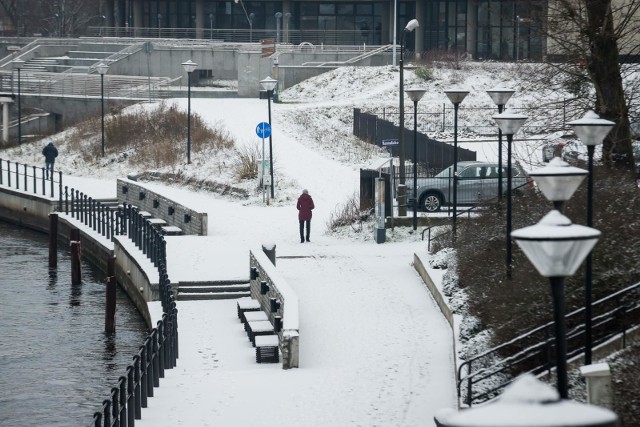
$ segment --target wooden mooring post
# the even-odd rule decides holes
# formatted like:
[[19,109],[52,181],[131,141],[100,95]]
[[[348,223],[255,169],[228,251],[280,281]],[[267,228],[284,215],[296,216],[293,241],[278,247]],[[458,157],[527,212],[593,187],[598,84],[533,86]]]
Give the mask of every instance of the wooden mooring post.
[[115,323],[116,301],[116,290],[115,267],[115,257],[109,257],[107,264],[106,291],[105,320],[105,333],[113,333],[116,329]]
[[71,263],[71,267],[72,285],[79,285],[81,282],[81,261],[80,238],[80,229],[72,228],[70,232]]
[[57,268],[57,249],[58,227],[58,213],[49,213],[49,256],[48,260],[49,264],[49,268],[53,269]]

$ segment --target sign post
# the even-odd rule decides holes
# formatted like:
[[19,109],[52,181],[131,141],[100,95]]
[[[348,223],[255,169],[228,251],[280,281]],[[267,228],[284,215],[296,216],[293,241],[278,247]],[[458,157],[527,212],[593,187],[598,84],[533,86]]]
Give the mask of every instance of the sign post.
[[[266,184],[265,177],[265,152],[264,154],[265,147],[264,140],[271,135],[271,127],[269,123],[265,122],[260,122],[256,127],[256,135],[262,139],[262,150],[261,173],[261,183],[263,195],[263,203],[265,200],[265,193],[264,189]],[[272,185],[271,181],[270,179],[268,185]],[[269,163],[269,169],[271,166]]]

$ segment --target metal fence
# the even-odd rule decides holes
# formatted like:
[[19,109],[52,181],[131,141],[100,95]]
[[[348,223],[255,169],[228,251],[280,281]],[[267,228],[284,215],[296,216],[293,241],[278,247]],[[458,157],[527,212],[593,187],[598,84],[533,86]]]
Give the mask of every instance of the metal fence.
[[38,167],[17,162],[13,162],[0,158],[0,185],[6,185],[10,188],[14,188],[17,190],[22,190],[33,194],[56,198],[56,190],[61,194],[62,184],[62,172],[51,172],[51,179],[47,179],[47,174],[44,167]]
[[162,318],[152,330],[133,358],[133,363],[126,368],[126,375],[120,377],[116,387],[111,388],[109,399],[104,400],[100,410],[93,415],[93,427],[121,427],[134,426],[135,420],[141,418],[141,408],[147,408],[148,397],[153,397],[155,387],[159,387],[159,379],[164,377],[164,370],[174,368],[179,354],[177,312],[174,293],[167,273],[166,262],[166,242],[160,230],[155,227],[145,218],[137,207],[130,205],[111,206],[101,201],[96,200],[77,190],[64,186],[64,192],[60,192],[59,206],[61,211],[84,224],[104,237],[112,240],[117,235],[128,236],[133,242],[155,265],[159,274],[159,290],[163,313]]

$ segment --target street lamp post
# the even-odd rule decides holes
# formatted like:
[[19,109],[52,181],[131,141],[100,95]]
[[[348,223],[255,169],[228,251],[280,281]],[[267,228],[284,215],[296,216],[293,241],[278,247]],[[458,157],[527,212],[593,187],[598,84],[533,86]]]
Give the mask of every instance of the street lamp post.
[[406,178],[405,169],[404,119],[404,71],[403,56],[405,35],[419,27],[419,23],[417,19],[412,19],[407,24],[402,33],[400,40],[400,50],[399,73],[400,82],[399,93],[399,152],[400,174],[400,185],[398,189],[399,213],[400,216],[406,216],[406,193],[405,182]]
[[456,225],[457,217],[457,189],[458,179],[457,174],[458,152],[457,140],[458,132],[458,112],[460,103],[465,99],[469,92],[469,91],[462,89],[450,89],[445,91],[445,93],[454,106],[454,143],[453,176],[453,206],[452,229],[453,238],[455,239],[457,231]]
[[187,163],[190,164],[191,162],[191,158],[190,154],[191,150],[191,113],[191,107],[190,94],[191,80],[191,76],[192,72],[196,69],[198,64],[190,60],[182,63],[183,68],[188,74],[188,110],[187,114],[188,118],[187,123]]
[[161,26],[162,14],[160,13],[157,14],[158,30],[158,36],[160,39],[161,35]]
[[[593,179],[594,175],[593,166],[593,161],[595,146],[601,144],[607,135],[615,124],[614,122],[602,119],[594,111],[588,111],[583,118],[569,122],[578,138],[587,146],[588,154],[588,165],[587,210],[587,227],[593,226]],[[585,365],[591,364],[592,358],[592,256],[590,252],[586,259],[585,274]]]
[[[486,91],[498,108],[498,114],[502,113],[504,107],[515,91],[511,89],[499,87],[496,87]],[[502,200],[503,195],[502,186],[503,182],[502,171],[502,131],[499,127],[498,132],[498,194],[499,200]]]
[[520,128],[529,117],[516,113],[510,109],[500,114],[492,116],[497,123],[502,132],[507,136],[507,146],[508,150],[507,155],[508,159],[507,174],[507,216],[506,239],[506,263],[507,277],[511,278],[512,248],[511,240],[512,218],[512,178],[511,149],[513,140],[513,136]]
[[267,91],[268,107],[268,122],[272,130],[269,136],[269,145],[270,167],[270,177],[271,181],[270,190],[272,200],[274,197],[274,183],[273,170],[272,143],[272,137],[273,129],[271,125],[271,98],[274,90],[277,84],[277,80],[274,79],[269,76],[262,80],[260,82],[263,88]]
[[101,77],[101,148],[102,156],[105,157],[105,144],[104,121],[104,76],[107,72],[110,67],[106,64],[102,62],[96,66],[96,68]]
[[417,213],[419,205],[417,198],[417,167],[418,163],[417,154],[417,106],[419,101],[426,92],[426,89],[416,88],[410,88],[405,91],[414,104],[414,130],[413,134],[414,138],[413,143],[413,220],[412,222],[414,231],[417,230]]
[[17,139],[18,145],[21,144],[22,137],[21,126],[21,69],[25,62],[21,59],[17,59],[13,61],[12,60],[13,66],[17,71],[18,81],[17,105],[18,115],[18,137]]
[[566,360],[567,354],[564,289],[564,283],[565,277],[573,275],[581,263],[597,242],[601,234],[598,230],[584,226],[572,224],[570,220],[557,210],[552,210],[535,225],[516,230],[511,235],[538,272],[544,277],[548,277],[550,281],[554,310],[554,315],[556,350],[557,389],[562,399],[568,399],[568,384]]
[[210,39],[212,39],[213,31],[213,23],[214,17],[213,13],[209,13],[210,27]]

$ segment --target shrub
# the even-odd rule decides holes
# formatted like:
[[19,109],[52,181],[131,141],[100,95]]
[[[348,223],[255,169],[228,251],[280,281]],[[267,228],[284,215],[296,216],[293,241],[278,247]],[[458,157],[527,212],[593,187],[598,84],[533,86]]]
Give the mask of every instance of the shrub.
[[421,79],[425,81],[429,81],[434,80],[434,74],[432,69],[425,66],[423,66],[415,69],[415,75]]
[[258,177],[259,169],[259,159],[261,156],[258,144],[257,143],[252,146],[244,146],[236,150],[236,156],[233,162],[232,167],[234,177],[239,180],[250,179],[254,179]]
[[327,228],[331,231],[336,231],[339,227],[350,226],[356,231],[362,231],[363,225],[370,217],[373,213],[373,208],[368,208],[362,211],[360,208],[360,200],[358,194],[354,194],[343,204],[337,206],[331,214],[327,222]]

